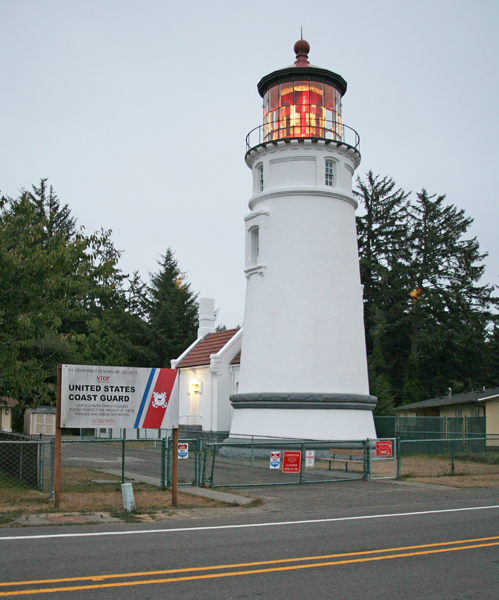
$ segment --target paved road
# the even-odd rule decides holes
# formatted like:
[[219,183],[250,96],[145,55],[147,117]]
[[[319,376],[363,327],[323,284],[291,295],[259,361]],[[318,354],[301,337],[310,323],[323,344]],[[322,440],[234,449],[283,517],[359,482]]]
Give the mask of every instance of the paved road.
[[252,493],[266,500],[261,508],[223,510],[219,518],[165,521],[148,525],[128,525],[15,529],[0,529],[0,580],[10,585],[0,586],[0,597],[15,597],[21,591],[26,598],[127,598],[148,600],[153,598],[212,599],[268,599],[323,598],[385,600],[389,598],[456,600],[497,600],[499,596],[499,489],[465,490],[397,485],[392,483],[349,482],[331,485],[254,489]]

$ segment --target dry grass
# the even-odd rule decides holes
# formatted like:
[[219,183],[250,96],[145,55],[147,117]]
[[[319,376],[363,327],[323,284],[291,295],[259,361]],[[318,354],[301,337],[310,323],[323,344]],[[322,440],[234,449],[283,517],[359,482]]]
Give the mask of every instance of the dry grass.
[[463,488],[480,488],[499,487],[499,473],[494,474],[484,475],[450,476],[442,477],[420,477],[410,478],[410,481],[456,487]]
[[[23,514],[44,514],[58,512],[79,512],[83,513],[96,512],[118,512],[123,510],[123,502],[121,490],[116,489],[100,491],[77,492],[61,493],[60,509],[56,511],[53,501],[49,501],[47,493],[17,488],[19,489],[0,489],[0,517],[8,515],[12,517]],[[134,497],[138,512],[146,513],[171,509],[171,494],[169,490],[162,491],[155,489],[143,489],[139,486],[134,492]],[[211,499],[179,492],[179,509],[214,507],[222,504]]]

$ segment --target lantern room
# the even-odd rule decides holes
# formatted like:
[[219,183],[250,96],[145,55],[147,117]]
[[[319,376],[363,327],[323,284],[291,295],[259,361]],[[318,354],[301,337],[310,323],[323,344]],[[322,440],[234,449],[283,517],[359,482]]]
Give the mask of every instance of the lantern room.
[[309,44],[301,38],[295,45],[296,60],[294,65],[274,72],[262,78],[258,85],[258,90],[263,99],[263,125],[260,135],[260,143],[286,138],[320,138],[341,141],[344,135],[341,113],[341,100],[346,91],[347,83],[342,77],[330,71],[311,65],[308,60]]

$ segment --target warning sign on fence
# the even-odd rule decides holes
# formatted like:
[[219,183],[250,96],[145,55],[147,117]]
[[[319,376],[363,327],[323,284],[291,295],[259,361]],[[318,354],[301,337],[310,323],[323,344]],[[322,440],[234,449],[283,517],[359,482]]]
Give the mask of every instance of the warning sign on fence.
[[280,467],[280,451],[271,451],[270,456],[270,469],[279,469]]
[[377,440],[376,443],[376,457],[383,457],[388,458],[393,456],[393,444],[392,440]]
[[188,459],[188,443],[178,443],[178,458],[181,459]]
[[283,451],[283,460],[282,473],[299,473],[301,468],[301,458],[302,454],[301,451]]
[[305,467],[314,467],[315,465],[315,451],[313,450],[306,450],[305,461]]

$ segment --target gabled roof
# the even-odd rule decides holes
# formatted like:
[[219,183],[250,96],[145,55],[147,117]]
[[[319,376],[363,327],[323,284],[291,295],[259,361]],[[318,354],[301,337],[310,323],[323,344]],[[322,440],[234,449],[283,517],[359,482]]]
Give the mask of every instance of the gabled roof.
[[435,407],[449,405],[472,403],[499,396],[499,387],[495,387],[479,391],[474,391],[455,394],[450,396],[446,395],[418,402],[400,406],[394,410],[398,411],[408,409],[416,409],[428,407]]
[[233,359],[230,364],[232,365],[236,365],[240,364],[241,356],[241,352],[239,351]]
[[15,399],[10,397],[2,397],[0,400],[0,406],[14,407],[18,404],[18,400]]
[[231,339],[239,330],[239,328],[226,330],[213,333],[206,336],[198,343],[195,346],[176,366],[175,368],[181,368],[210,365],[210,355],[218,353]]

